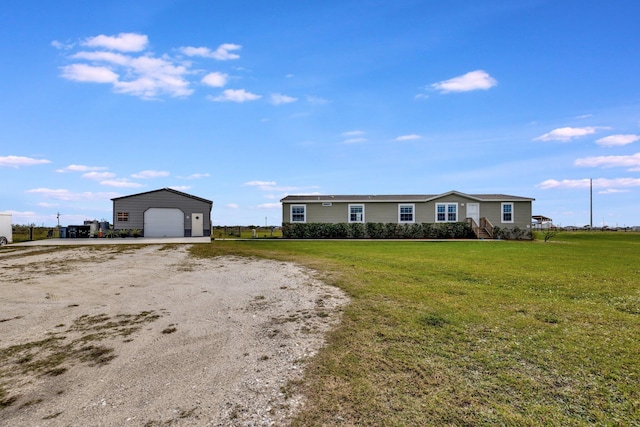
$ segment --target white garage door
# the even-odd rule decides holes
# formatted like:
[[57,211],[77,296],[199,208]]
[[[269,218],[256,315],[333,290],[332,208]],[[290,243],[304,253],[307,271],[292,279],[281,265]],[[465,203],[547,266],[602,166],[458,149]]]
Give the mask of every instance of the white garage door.
[[144,237],[184,237],[184,214],[180,209],[166,208],[149,208],[144,215]]

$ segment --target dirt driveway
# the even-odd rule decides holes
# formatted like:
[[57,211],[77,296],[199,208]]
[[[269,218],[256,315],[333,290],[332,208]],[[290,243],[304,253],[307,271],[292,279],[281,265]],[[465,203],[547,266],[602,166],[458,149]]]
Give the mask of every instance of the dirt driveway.
[[141,245],[135,246],[49,247],[11,247],[0,249],[0,425],[23,426],[169,426],[286,425],[289,417],[305,403],[291,384],[302,376],[305,363],[322,347],[324,333],[339,321],[340,309],[348,300],[337,288],[323,284],[309,271],[289,263],[239,258],[191,259],[185,245]]

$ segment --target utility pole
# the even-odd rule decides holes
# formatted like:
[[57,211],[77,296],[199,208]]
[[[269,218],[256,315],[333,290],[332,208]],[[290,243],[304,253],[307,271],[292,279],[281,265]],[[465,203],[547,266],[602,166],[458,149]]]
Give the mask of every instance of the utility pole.
[[594,229],[593,228],[593,195],[592,180],[590,177],[590,230]]
[[57,212],[57,223],[59,229],[60,227],[60,214],[61,213]]

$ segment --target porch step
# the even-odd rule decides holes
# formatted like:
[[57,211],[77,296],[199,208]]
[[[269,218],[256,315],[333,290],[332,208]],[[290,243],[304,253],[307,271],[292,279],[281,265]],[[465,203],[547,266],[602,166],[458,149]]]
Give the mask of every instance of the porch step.
[[477,238],[480,239],[492,239],[492,238],[488,232],[484,229],[479,229],[477,233]]

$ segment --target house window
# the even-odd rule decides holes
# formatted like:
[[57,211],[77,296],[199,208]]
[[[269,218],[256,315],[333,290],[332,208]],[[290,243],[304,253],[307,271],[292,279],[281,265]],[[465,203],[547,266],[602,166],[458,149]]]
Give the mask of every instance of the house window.
[[291,208],[291,222],[302,222],[302,223],[306,222],[306,205],[292,205]]
[[415,221],[414,213],[415,209],[415,204],[400,204],[399,207],[399,223],[414,223]]
[[349,205],[349,222],[352,223],[354,222],[359,223],[363,223],[364,221],[364,205]]
[[129,220],[129,213],[127,212],[117,212],[116,219],[119,222],[128,222]]
[[457,203],[436,203],[436,222],[458,222],[458,207]]
[[502,222],[505,223],[512,223],[514,222],[513,213],[513,203],[502,203]]

